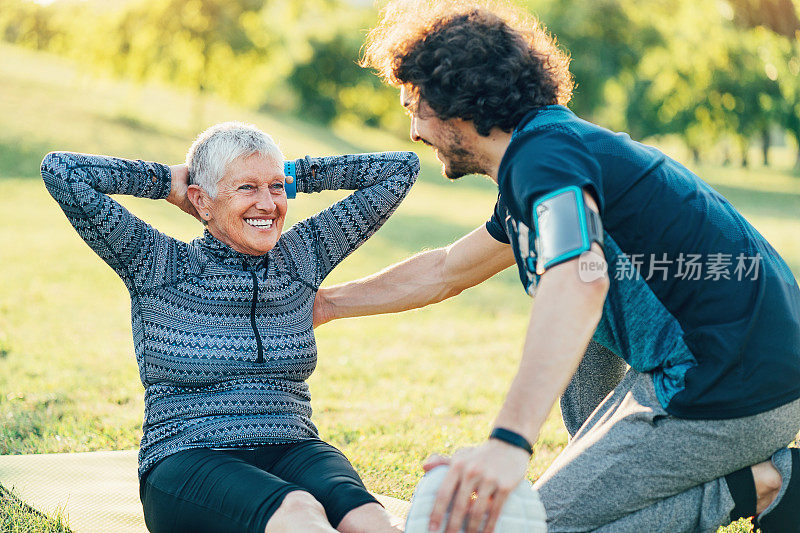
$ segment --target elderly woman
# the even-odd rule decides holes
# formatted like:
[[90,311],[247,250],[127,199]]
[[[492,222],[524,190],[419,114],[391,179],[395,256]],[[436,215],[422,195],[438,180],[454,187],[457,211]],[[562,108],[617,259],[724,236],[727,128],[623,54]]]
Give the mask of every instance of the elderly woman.
[[[62,152],[47,154],[41,168],[45,184],[81,237],[123,280],[131,296],[133,338],[141,380],[145,388],[145,413],[139,461],[140,492],[147,526],[153,532],[180,532],[349,531],[393,531],[388,514],[370,494],[342,452],[321,440],[312,421],[308,380],[315,367],[317,356],[312,321],[316,289],[335,266],[375,232],[399,205],[416,179],[420,163],[414,153],[402,152],[299,159],[285,166],[281,152],[269,136],[249,124],[227,123],[212,127],[199,136],[187,154],[187,164],[170,167],[155,163]],[[168,201],[198,216],[205,225],[204,235],[187,244],[164,235],[133,215],[108,195],[123,194]],[[282,233],[287,207],[286,182],[305,193],[339,189],[355,189],[351,195]]]

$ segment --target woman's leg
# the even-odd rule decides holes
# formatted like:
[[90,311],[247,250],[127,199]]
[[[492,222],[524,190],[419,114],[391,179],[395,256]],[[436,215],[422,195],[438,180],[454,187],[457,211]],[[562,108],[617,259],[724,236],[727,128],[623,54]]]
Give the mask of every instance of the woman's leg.
[[288,493],[279,507],[272,516],[267,523],[265,533],[293,533],[300,530],[312,533],[332,533],[336,531],[328,522],[324,508],[310,493],[298,490]]
[[348,460],[338,449],[320,440],[309,440],[295,444],[287,445],[278,459],[269,470],[277,476],[307,491],[323,505],[329,522],[340,531],[352,532],[363,531],[382,531],[393,532],[398,530],[392,527],[389,514],[366,489],[362,481]]
[[363,505],[348,512],[337,527],[337,531],[345,533],[380,532],[394,533],[403,531],[402,520],[391,516],[384,507],[377,503],[369,503]]
[[[272,517],[281,509],[284,515],[291,514],[295,530],[312,531],[334,531],[327,523],[321,505],[310,502],[313,498],[300,487],[287,482],[251,464],[247,460],[248,451],[226,451],[201,448],[179,452],[158,463],[141,481],[140,490],[146,525],[151,533],[169,532],[174,533],[263,533]],[[328,529],[320,529],[322,524]]]

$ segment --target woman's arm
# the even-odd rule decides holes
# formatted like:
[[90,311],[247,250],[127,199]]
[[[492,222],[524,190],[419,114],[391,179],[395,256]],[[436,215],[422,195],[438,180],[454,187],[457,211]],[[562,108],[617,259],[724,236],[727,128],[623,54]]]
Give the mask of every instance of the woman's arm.
[[126,194],[143,198],[166,199],[171,190],[172,174],[169,167],[156,163],[66,152],[53,152],[44,157],[41,167],[41,173],[47,188],[80,236],[123,280],[131,293],[161,283],[175,272],[172,266],[178,252],[178,242],[162,234],[132,214],[108,195],[113,194]]
[[342,189],[355,190],[352,194],[319,213],[293,226],[282,238],[294,260],[301,276],[317,288],[333,268],[379,229],[406,196],[416,179],[419,169],[419,158],[412,152],[385,152],[368,154],[298,159],[296,163],[297,191],[305,193]]

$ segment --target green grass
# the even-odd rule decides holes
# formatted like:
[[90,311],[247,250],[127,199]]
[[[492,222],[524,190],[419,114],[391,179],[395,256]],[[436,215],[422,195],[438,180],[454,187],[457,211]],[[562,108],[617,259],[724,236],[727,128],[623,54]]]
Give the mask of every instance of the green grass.
[[[143,87],[92,78],[72,63],[0,44],[0,286],[0,453],[13,454],[136,448],[141,435],[142,391],[133,354],[127,293],[119,279],[79,239],[38,179],[38,165],[45,152],[56,149],[110,154],[174,163],[182,160],[192,137],[191,96],[157,87]],[[405,314],[340,321],[318,329],[319,365],[310,381],[316,422],[323,437],[343,449],[372,490],[407,499],[422,474],[420,463],[430,452],[448,452],[484,439],[516,367],[530,305],[512,269],[451,301]],[[406,202],[380,232],[330,276],[329,284],[365,275],[421,249],[443,245],[484,222],[496,198],[492,184],[475,177],[453,185],[439,176],[439,167],[426,148],[415,146],[423,157],[423,176]],[[788,260],[796,275],[800,270],[800,220],[800,181],[787,172],[711,168],[698,170],[730,198]],[[342,126],[327,131],[295,118],[257,114],[208,100],[206,123],[235,119],[254,122],[276,138],[287,156],[410,148],[411,144],[380,132]],[[161,230],[184,241],[201,233],[199,224],[166,203],[126,198],[121,201]],[[566,434],[555,412],[544,426],[529,473],[532,480],[539,476],[566,443]],[[5,500],[0,505],[0,524],[17,523],[18,531],[62,531],[56,526],[40,525]],[[333,192],[291,201],[289,223],[305,217],[339,197]]]
[[23,503],[11,493],[0,487],[0,531],[7,533],[70,533],[66,519],[59,514],[53,517],[46,516]]

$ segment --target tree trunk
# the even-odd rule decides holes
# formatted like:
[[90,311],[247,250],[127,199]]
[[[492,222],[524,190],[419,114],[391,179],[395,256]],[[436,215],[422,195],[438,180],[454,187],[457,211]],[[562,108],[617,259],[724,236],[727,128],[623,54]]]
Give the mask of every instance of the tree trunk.
[[740,141],[741,151],[741,168],[747,168],[749,163],[748,160],[749,143],[744,140]]
[[691,150],[693,161],[695,165],[699,165],[701,161],[700,152],[698,148],[692,146]]
[[769,152],[771,141],[769,129],[770,128],[766,127],[762,131],[762,142],[763,164],[765,167],[769,166]]
[[797,157],[794,169],[800,172],[800,145],[798,148]]
[[192,112],[193,131],[195,135],[205,130],[205,89],[202,82],[197,88],[194,100],[194,104]]

